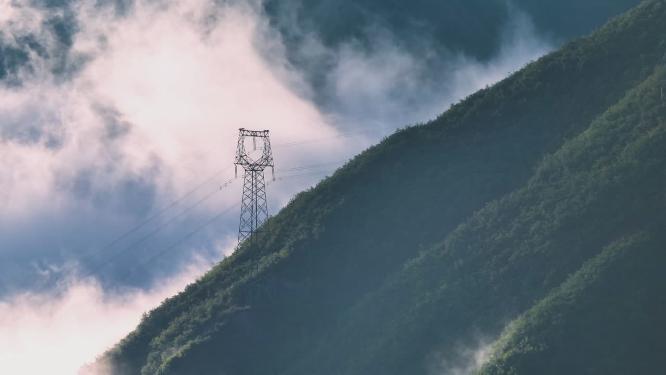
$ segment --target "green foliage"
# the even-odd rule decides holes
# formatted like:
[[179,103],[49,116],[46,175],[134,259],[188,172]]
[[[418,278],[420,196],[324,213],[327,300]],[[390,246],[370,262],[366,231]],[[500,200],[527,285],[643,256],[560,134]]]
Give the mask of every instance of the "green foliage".
[[[491,88],[476,93],[429,124],[404,129],[360,155],[315,188],[302,193],[266,224],[263,233],[227,258],[196,283],[146,316],[138,328],[106,355],[118,374],[426,374],[436,353],[452,355],[478,331],[500,336],[506,323],[520,315],[498,342],[494,359],[482,370],[488,373],[541,373],[555,370],[550,360],[563,363],[563,373],[627,373],[611,359],[626,354],[637,361],[639,351],[664,334],[645,331],[651,323],[663,328],[665,314],[658,287],[666,281],[656,270],[665,263],[658,251],[666,221],[666,107],[665,99],[666,1],[651,0],[612,22],[592,36],[572,43]],[[582,342],[595,366],[584,367],[571,345]],[[626,313],[628,318],[623,330],[611,330]],[[641,369],[658,371],[652,356]],[[616,290],[628,303],[614,301],[608,294]],[[627,350],[620,342],[629,338],[634,346]],[[594,334],[583,336],[588,325]],[[632,289],[642,291],[632,298]]]
[[658,373],[663,366],[661,355],[666,349],[663,338],[666,327],[666,296],[663,292],[664,277],[663,270],[666,254],[663,250],[664,236],[659,234],[640,233],[614,243],[588,262],[564,283],[509,326],[495,345],[494,353],[490,361],[480,370],[478,374],[528,374],[532,373],[549,374],[573,373],[596,374],[645,374]]

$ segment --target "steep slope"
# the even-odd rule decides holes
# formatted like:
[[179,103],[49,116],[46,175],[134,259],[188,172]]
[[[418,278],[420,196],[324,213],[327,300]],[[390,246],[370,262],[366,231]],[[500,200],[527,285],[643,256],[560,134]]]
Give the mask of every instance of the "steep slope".
[[[353,308],[351,315],[343,317],[344,326],[338,328],[326,339],[320,353],[336,352],[344,358],[355,358],[354,364],[325,363],[325,366],[343,366],[336,373],[415,373],[424,363],[418,359],[433,348],[443,353],[455,353],[456,347],[479,331],[492,337],[518,312],[527,309],[579,268],[585,260],[593,257],[614,242],[643,232],[651,238],[659,238],[665,226],[666,190],[666,105],[660,91],[666,84],[665,69],[661,68],[584,131],[542,162],[534,177],[522,188],[482,209],[448,236],[445,242],[411,263],[384,287]],[[345,349],[354,346],[368,348],[361,357]],[[647,323],[663,324],[664,315],[653,315]],[[325,355],[309,362],[318,367],[329,357]],[[596,309],[603,310],[607,306],[595,305]],[[625,373],[618,368],[614,373]]]
[[613,244],[587,263],[561,286],[512,324],[498,344],[492,360],[482,368],[481,374],[551,374],[574,373],[601,374],[651,374],[663,372],[664,334],[666,330],[666,296],[663,292],[665,255],[663,235],[640,233]]
[[[571,232],[587,233],[586,237],[617,238],[616,242],[605,249],[542,301],[513,323],[497,344],[495,356],[482,372],[489,374],[518,373],[568,373],[655,373],[663,371],[662,353],[666,350],[666,297],[663,290],[666,280],[663,270],[665,263],[666,194],[666,98],[663,93],[666,82],[666,68],[661,67],[655,74],[587,131],[548,161],[547,169],[556,170],[577,190],[566,195],[598,211],[581,215],[588,223],[580,229],[569,228],[566,237],[573,243]],[[577,173],[569,172],[583,163],[588,166]],[[590,218],[597,218],[600,222],[589,224]],[[551,184],[549,189],[562,184]]]
[[445,370],[432,358],[449,357],[446,362],[456,362],[456,348],[478,332],[492,336],[499,335],[504,325],[556,290],[573,273],[613,244],[641,233],[652,239],[664,225],[664,156],[663,66],[666,55],[666,1],[652,0],[617,19],[589,38],[578,40],[493,87],[473,95],[430,124],[402,130],[361,155],[313,189],[296,197],[282,212],[267,223],[264,232],[183,292],[149,314],[134,332],[105,356],[118,374],[205,374],[214,373],[247,374],[395,374]]

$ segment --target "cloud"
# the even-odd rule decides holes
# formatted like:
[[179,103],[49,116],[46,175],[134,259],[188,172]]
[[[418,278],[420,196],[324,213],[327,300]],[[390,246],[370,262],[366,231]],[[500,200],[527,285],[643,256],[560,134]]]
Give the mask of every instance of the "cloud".
[[367,39],[362,42],[353,39],[334,48],[326,48],[321,42],[308,38],[302,49],[309,51],[303,54],[315,60],[326,56],[335,63],[326,75],[324,88],[327,101],[324,107],[338,118],[338,122],[352,127],[367,124],[390,131],[401,126],[425,122],[435,118],[451,105],[482,88],[490,86],[552,50],[552,44],[539,37],[529,17],[517,8],[510,8],[509,18],[503,32],[497,55],[486,62],[462,53],[449,51],[442,54],[436,41],[421,36],[419,45],[406,48],[389,31],[377,26],[369,29]]
[[527,63],[535,61],[555,48],[552,43],[539,37],[534,25],[528,15],[516,8],[510,8],[510,17],[502,36],[502,43],[497,56],[487,62],[483,62],[464,56],[457,56],[453,64],[451,83],[451,89],[444,98],[445,102],[450,103],[465,97],[484,87],[488,87],[523,68]]
[[[134,327],[142,313],[182,287],[231,248],[237,226],[237,212],[232,205],[240,198],[239,183],[220,188],[233,176],[232,164],[238,127],[271,129],[278,176],[297,176],[269,185],[269,205],[275,213],[292,195],[329,172],[342,161],[397,128],[433,118],[452,103],[501,78],[549,50],[549,45],[535,36],[528,19],[518,13],[507,26],[503,46],[494,60],[483,62],[464,55],[430,56],[428,42],[416,50],[400,49],[389,29],[372,28],[364,45],[353,39],[329,48],[312,36],[300,47],[309,54],[312,64],[324,62],[328,69],[321,87],[313,83],[304,69],[289,62],[286,43],[268,21],[258,2],[187,0],[102,3],[91,0],[74,0],[59,8],[18,0],[0,0],[0,48],[10,48],[17,59],[0,85],[0,354],[1,372],[41,373],[39,366],[49,364],[48,372],[65,373],[100,353]],[[201,226],[224,209],[227,213],[208,227]],[[198,232],[186,243],[179,242],[194,230]],[[182,272],[196,258],[204,259]],[[303,170],[301,166],[327,165]]]
[[0,79],[5,86],[19,86],[26,79],[47,72],[57,79],[65,78],[76,72],[83,62],[83,56],[72,54],[70,50],[77,27],[74,11],[69,7],[70,1],[59,2],[16,0],[0,0],[0,52],[2,56],[0,63]]
[[495,340],[492,340],[486,337],[482,337],[477,335],[474,339],[464,344],[459,344],[452,350],[445,352],[440,352],[430,356],[428,363],[428,373],[432,375],[470,375],[474,374],[484,366],[491,358],[493,352]]
[[[432,119],[455,101],[498,80],[550,48],[536,37],[528,18],[516,11],[508,25],[498,57],[483,63],[462,55],[445,56],[435,65],[426,40],[417,50],[400,49],[389,29],[369,28],[366,44],[352,40],[330,49],[311,36],[300,47],[314,60],[331,64],[322,87],[314,87],[303,71],[287,62],[287,47],[255,2],[231,2],[224,5],[204,0],[162,2],[136,1],[120,15],[117,7],[84,0],[68,2],[64,10],[30,6],[18,0],[1,3],[7,12],[1,21],[11,35],[35,35],[47,51],[63,49],[70,60],[82,61],[65,79],[54,72],[53,53],[31,55],[29,74],[24,74],[19,86],[0,86],[0,234],[5,238],[4,255],[12,272],[25,267],[25,260],[55,263],[76,260],[80,253],[98,250],[116,234],[133,227],[194,187],[198,182],[231,164],[238,128],[271,128],[277,169],[342,160],[399,127]],[[178,230],[172,228],[147,245],[157,247],[172,240],[205,217],[238,200],[238,186],[193,209]],[[279,208],[295,192],[315,180],[306,178],[272,186],[270,191],[273,208]],[[69,28],[77,30],[65,48],[49,26],[53,17],[72,18]],[[231,176],[230,170],[206,187],[211,190]],[[343,137],[349,131],[362,130],[353,137]],[[317,100],[317,90],[323,91],[324,103]],[[196,195],[182,205],[196,203]],[[33,257],[15,257],[18,252]],[[234,231],[232,225],[222,236]]]
[[199,259],[174,276],[162,281],[158,286],[145,290],[131,289],[118,294],[105,291],[94,279],[73,277],[66,281],[55,290],[44,293],[22,293],[0,303],[0,374],[76,374],[85,363],[89,363],[136,327],[143,313],[179,291],[211,266],[210,262]]
[[[79,30],[71,52],[88,57],[88,63],[76,77],[67,83],[52,82],[47,78],[27,80],[20,90],[9,88],[1,91],[4,151],[19,170],[31,170],[47,158],[47,171],[5,184],[13,188],[11,202],[5,201],[3,207],[13,214],[34,213],[37,208],[28,204],[28,200],[40,203],[59,175],[71,180],[79,170],[104,170],[93,182],[113,186],[129,173],[141,174],[159,164],[165,172],[157,174],[155,182],[160,194],[181,194],[190,180],[230,162],[238,127],[267,127],[273,129],[275,141],[335,135],[335,132],[312,104],[290,92],[274,75],[273,68],[261,61],[253,44],[256,29],[262,26],[249,7],[212,8],[213,4],[204,0],[164,4],[137,2],[130,17],[116,18],[111,10],[104,11],[85,3],[79,4],[77,22]],[[37,181],[46,191],[19,195],[23,188],[22,183],[35,185]],[[119,135],[109,129],[117,129],[120,123],[124,129]]]
[[[24,76],[20,86],[0,87],[0,186],[1,232],[6,240],[3,256],[33,252],[33,260],[45,256],[53,262],[64,262],[82,252],[101,247],[100,238],[109,238],[105,232],[120,233],[184,194],[203,179],[232,164],[238,127],[271,129],[278,167],[296,166],[306,158],[309,164],[339,158],[348,146],[335,137],[339,134],[326,117],[307,99],[291,91],[284,81],[291,72],[283,66],[269,65],[261,57],[257,44],[264,46],[280,41],[259,40],[260,29],[268,27],[252,6],[219,6],[207,1],[178,1],[165,4],[146,1],[137,1],[125,16],[118,17],[115,9],[83,1],[70,5],[76,12],[77,33],[69,50],[70,55],[85,56],[86,62],[76,74],[65,80],[55,79],[46,56],[33,56],[32,74]],[[220,194],[191,212],[189,226],[235,202],[240,195],[237,189],[230,194]],[[285,202],[295,189],[294,183],[275,185],[272,198],[278,202]],[[280,143],[297,142],[314,138],[329,138],[328,142],[280,149]],[[40,34],[42,22],[19,27],[22,32]],[[206,187],[213,191],[232,174],[228,171]],[[70,237],[80,236],[87,240],[64,238],[61,244],[51,242],[64,232]],[[25,268],[25,264],[12,263],[11,269]],[[28,234],[36,230],[41,234],[36,238]],[[37,8],[31,8],[30,12],[48,13]],[[184,224],[180,234],[190,229]],[[55,226],[43,222],[55,220]]]

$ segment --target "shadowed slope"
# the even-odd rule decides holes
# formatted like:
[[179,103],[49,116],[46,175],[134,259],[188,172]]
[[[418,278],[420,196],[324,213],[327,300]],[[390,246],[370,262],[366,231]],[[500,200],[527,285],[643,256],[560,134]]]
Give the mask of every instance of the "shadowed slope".
[[531,307],[609,245],[663,221],[664,196],[654,193],[664,190],[663,109],[658,89],[664,84],[662,66],[666,52],[666,2],[648,1],[588,38],[578,40],[493,87],[472,96],[429,124],[403,130],[362,154],[312,190],[300,194],[265,226],[265,231],[186,290],[149,314],[136,331],[106,355],[119,373],[208,374],[381,374],[426,373],[432,353],[452,353],[476,331],[499,335],[505,323]]

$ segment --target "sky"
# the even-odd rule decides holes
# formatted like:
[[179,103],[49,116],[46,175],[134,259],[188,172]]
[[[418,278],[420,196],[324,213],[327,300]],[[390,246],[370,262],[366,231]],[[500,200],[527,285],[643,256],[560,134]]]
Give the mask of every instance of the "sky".
[[146,312],[196,279],[235,248],[242,172],[235,178],[233,160],[239,128],[270,129],[277,179],[268,183],[269,209],[273,215],[296,193],[312,185],[359,152],[401,127],[431,120],[455,102],[495,82],[549,51],[553,43],[536,34],[528,17],[517,9],[506,23],[497,54],[487,62],[459,53],[447,57],[447,72],[433,72],[416,54],[399,48],[389,29],[369,33],[372,50],[352,41],[330,48],[312,36],[302,48],[311,49],[311,55],[331,58],[324,87],[331,102],[322,104],[303,67],[294,65],[288,57],[288,46],[270,23],[258,0],[219,2],[184,0],[109,2],[74,0],[59,6],[27,0],[0,0],[0,51],[4,56],[0,85],[0,374],[74,373],[132,330]]

